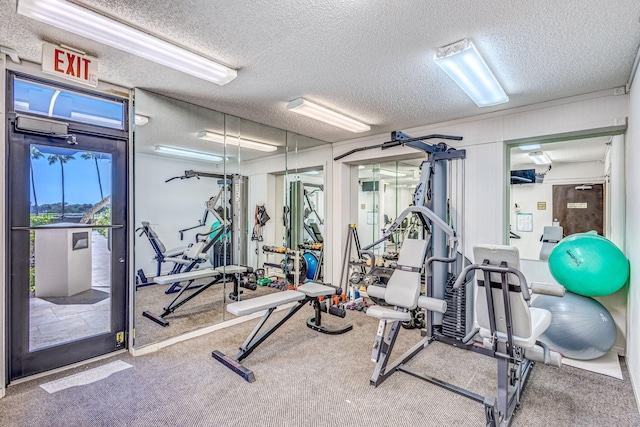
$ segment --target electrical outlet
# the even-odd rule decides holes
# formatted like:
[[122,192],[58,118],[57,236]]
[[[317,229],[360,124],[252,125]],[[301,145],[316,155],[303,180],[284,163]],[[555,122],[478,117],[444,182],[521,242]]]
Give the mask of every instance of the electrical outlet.
[[623,87],[617,87],[619,88],[614,88],[614,96],[623,95],[625,94],[625,88]]

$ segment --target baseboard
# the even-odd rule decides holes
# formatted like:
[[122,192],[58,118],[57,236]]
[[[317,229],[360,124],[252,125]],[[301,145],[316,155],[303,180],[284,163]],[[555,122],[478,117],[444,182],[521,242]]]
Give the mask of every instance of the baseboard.
[[634,394],[638,411],[639,415],[640,413],[640,385],[636,383],[636,379],[635,378],[633,374],[632,376],[631,370],[628,364],[627,363],[627,368],[630,380]]

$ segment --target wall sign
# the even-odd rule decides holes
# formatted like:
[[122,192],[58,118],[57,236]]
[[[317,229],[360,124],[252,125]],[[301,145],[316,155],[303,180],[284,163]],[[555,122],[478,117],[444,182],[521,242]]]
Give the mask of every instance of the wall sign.
[[516,216],[516,230],[522,232],[533,232],[533,214],[529,213],[517,213]]
[[537,202],[537,209],[540,210],[546,210],[547,208],[547,203],[545,202]]
[[567,203],[567,209],[586,209],[588,205],[586,204],[588,203]]
[[42,48],[42,72],[54,75],[93,87],[97,87],[98,83],[98,60],[83,53],[56,45],[44,42]]

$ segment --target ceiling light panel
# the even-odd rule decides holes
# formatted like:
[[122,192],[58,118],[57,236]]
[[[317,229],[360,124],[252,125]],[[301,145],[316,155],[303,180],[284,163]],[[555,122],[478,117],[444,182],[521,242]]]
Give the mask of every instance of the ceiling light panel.
[[471,41],[466,39],[438,49],[433,59],[461,89],[475,102],[478,107],[487,107],[507,102],[509,98]]
[[368,131],[372,128],[370,126],[322,106],[309,101],[303,98],[299,98],[292,101],[287,105],[287,109],[291,111],[323,122],[355,133],[359,133]]
[[530,152],[528,155],[531,161],[538,165],[548,165],[552,163],[552,161],[548,155],[545,152],[541,151],[537,151],[535,152]]
[[237,71],[221,64],[121,23],[105,16],[64,0],[18,0],[17,13],[44,23],[101,43],[208,81],[221,85],[228,83],[237,77]]
[[188,158],[201,160],[205,160],[215,162],[220,162],[224,159],[222,157],[209,153],[202,152],[183,149],[182,148],[159,145],[154,147],[154,150],[159,153]]
[[273,152],[277,150],[277,146],[257,141],[250,140],[243,138],[231,136],[227,136],[214,132],[203,130],[205,131],[198,132],[197,138],[222,144],[226,144],[265,152]]
[[528,145],[522,145],[518,146],[518,149],[522,151],[525,151],[538,150],[541,148],[540,144],[530,144]]

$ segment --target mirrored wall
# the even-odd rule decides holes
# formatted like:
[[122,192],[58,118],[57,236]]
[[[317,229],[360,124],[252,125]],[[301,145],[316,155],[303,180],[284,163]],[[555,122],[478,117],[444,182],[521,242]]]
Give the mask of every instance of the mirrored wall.
[[[384,230],[394,221],[403,210],[412,204],[412,199],[416,186],[419,182],[420,168],[423,158],[413,160],[393,161],[358,166],[358,218],[357,225],[358,235],[362,246],[366,246],[381,238]],[[381,255],[386,252],[398,252],[404,239],[409,238],[418,238],[422,229],[415,215],[411,215],[404,221],[394,234],[391,240],[375,247],[374,251],[376,255]]]
[[[298,152],[326,143],[142,90],[135,89],[134,169],[135,255],[136,287],[135,296],[135,347],[141,347],[233,318],[225,309],[227,303],[280,291],[288,283],[287,279],[304,280],[313,264],[313,273],[322,271],[321,245],[305,250],[300,245],[322,242],[325,196],[323,166],[297,170]],[[299,258],[306,263],[298,269],[289,268],[288,249],[300,250]]]

